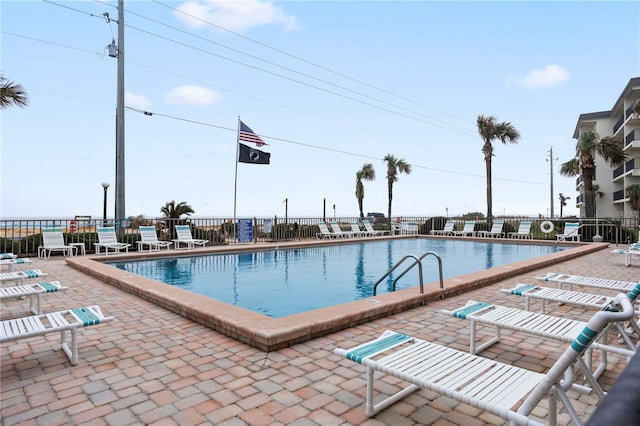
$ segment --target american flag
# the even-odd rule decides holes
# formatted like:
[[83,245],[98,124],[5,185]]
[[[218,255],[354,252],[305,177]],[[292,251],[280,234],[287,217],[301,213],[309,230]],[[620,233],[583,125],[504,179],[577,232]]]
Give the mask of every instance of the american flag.
[[239,140],[247,142],[254,143],[259,147],[267,145],[261,138],[250,129],[247,125],[240,121]]

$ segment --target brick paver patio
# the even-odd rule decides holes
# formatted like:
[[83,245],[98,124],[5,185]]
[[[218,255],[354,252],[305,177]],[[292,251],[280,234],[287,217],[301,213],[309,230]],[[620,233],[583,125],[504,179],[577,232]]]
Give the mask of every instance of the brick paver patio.
[[[624,267],[624,257],[603,250],[451,298],[376,320],[276,351],[264,352],[230,338],[70,268],[62,258],[36,259],[31,266],[49,272],[49,280],[58,280],[71,287],[67,292],[51,294],[43,298],[45,312],[99,303],[105,314],[115,316],[114,322],[82,329],[79,333],[80,361],[73,367],[59,349],[58,336],[35,337],[1,345],[1,394],[0,424],[5,425],[342,425],[496,425],[505,423],[501,419],[434,393],[421,389],[372,418],[364,414],[364,368],[331,353],[336,346],[349,347],[377,336],[386,329],[396,330],[462,350],[468,350],[468,323],[439,314],[438,309],[458,307],[470,298],[523,309],[524,300],[497,291],[520,282],[532,282],[535,276],[548,271],[607,277],[630,281],[638,280],[638,266]],[[503,331],[503,340],[480,355],[542,372],[552,365],[564,348],[563,344]],[[626,364],[624,359],[610,354],[610,366],[599,380],[605,390],[609,389]],[[27,315],[29,302],[22,300],[2,302],[1,319]],[[567,306],[551,306],[546,313],[586,320],[594,312]],[[594,411],[595,397],[576,394],[578,408],[585,418]],[[384,392],[396,391],[397,380],[386,379],[379,382],[378,390]],[[546,410],[542,406],[533,413],[544,417]],[[566,424],[568,417],[564,414],[559,416],[560,424]]]

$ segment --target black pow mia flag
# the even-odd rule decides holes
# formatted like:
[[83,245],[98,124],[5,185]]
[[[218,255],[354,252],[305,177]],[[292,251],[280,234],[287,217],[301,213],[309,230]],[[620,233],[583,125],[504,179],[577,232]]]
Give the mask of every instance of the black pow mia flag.
[[242,163],[257,164],[270,164],[270,153],[258,150],[245,145],[240,143],[239,146],[239,156],[238,161]]

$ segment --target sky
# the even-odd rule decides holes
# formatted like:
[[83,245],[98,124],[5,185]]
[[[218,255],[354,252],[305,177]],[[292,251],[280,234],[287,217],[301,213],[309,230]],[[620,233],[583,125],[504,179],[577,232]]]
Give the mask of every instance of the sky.
[[[575,155],[574,129],[580,114],[610,110],[630,79],[640,76],[640,1],[472,1],[374,1],[134,1],[124,1],[125,178],[125,216],[161,217],[160,208],[172,200],[189,203],[198,218],[266,217],[356,217],[359,213],[355,195],[356,173],[366,163],[374,164],[376,180],[365,182],[364,212],[387,212],[388,193],[384,158],[388,153],[412,165],[411,174],[400,174],[393,188],[393,216],[452,216],[486,211],[486,174],[476,120],[480,114],[510,123],[522,134],[517,144],[493,143],[493,215],[548,216],[553,199],[555,216],[560,215],[559,192],[570,198],[563,215],[577,214],[575,178],[561,177],[558,168]],[[76,215],[103,216],[103,182],[111,184],[107,192],[107,216],[114,217],[117,83],[117,60],[109,56],[107,46],[118,39],[117,1],[1,1],[0,72],[28,92],[29,106],[0,109],[0,219],[31,218],[72,218]],[[259,149],[271,154],[270,165],[236,163],[239,118],[268,144]]]

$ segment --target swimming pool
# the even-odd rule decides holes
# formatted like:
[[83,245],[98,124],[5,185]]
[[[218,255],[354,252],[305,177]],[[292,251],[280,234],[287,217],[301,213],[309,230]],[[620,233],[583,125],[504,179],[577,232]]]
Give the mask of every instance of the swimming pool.
[[[106,262],[120,269],[275,318],[281,317],[365,298],[372,296],[373,284],[407,254],[419,255],[429,251],[437,253],[442,259],[444,279],[560,251],[565,248],[548,245],[539,245],[418,238],[414,239],[401,239],[299,248],[263,250],[259,251],[139,260]],[[436,257],[428,256],[423,261],[423,275],[425,283],[439,280]],[[418,268],[414,269],[397,282],[398,290],[418,285]],[[392,281],[406,268],[402,267],[377,287],[377,294],[390,291]]]

